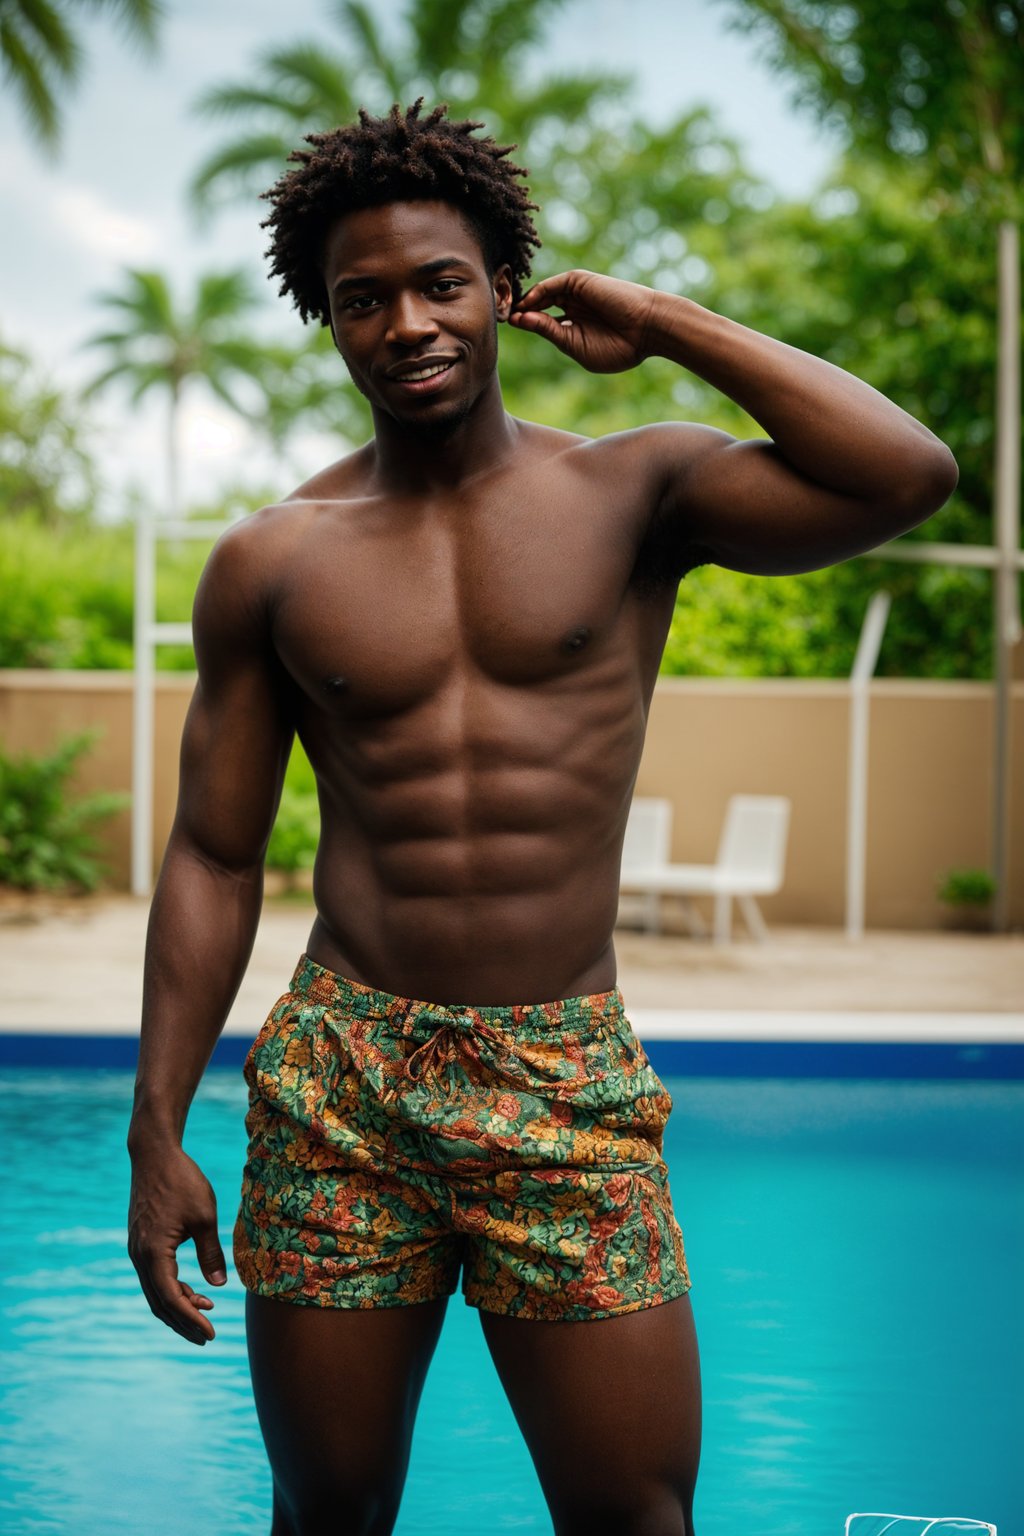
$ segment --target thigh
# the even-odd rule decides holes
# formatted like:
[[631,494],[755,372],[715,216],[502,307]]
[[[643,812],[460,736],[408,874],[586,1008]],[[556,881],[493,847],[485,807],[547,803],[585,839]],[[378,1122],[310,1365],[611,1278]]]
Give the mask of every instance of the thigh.
[[408,1306],[345,1309],[303,1305],[247,1294],[246,1331],[256,1407],[274,1479],[274,1536],[386,1536],[395,1522],[406,1474],[415,1416],[428,1367],[441,1330],[448,1297]]
[[559,1536],[642,1533],[646,1536],[692,1536],[692,1502],[700,1451],[701,1402],[698,1348],[688,1295],[634,1312],[582,1322],[528,1320],[480,1311],[481,1325],[495,1365],[531,1454]]

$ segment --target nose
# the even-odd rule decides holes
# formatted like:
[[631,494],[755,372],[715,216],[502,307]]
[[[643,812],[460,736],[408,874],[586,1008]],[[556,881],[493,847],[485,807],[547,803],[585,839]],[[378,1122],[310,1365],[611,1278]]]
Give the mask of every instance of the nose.
[[439,327],[431,312],[429,303],[422,294],[402,293],[396,297],[392,308],[388,333],[388,339],[404,346],[415,345],[439,334]]

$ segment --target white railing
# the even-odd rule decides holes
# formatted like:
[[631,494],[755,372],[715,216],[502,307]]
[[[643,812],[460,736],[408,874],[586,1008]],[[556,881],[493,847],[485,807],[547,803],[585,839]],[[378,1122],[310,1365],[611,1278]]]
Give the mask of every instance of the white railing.
[[877,661],[891,602],[890,595],[884,591],[876,591],[872,596],[862,627],[850,679],[849,751],[848,760],[846,879],[846,937],[852,939],[863,938],[864,926],[868,774],[869,687]]
[[215,538],[245,514],[226,520],[155,519],[147,509],[140,506],[135,528],[134,659],[132,737],[131,888],[133,895],[149,896],[153,881],[153,848],[155,651],[159,644],[191,644],[192,632],[191,623],[156,623],[156,567],[157,543],[160,538],[191,539]]

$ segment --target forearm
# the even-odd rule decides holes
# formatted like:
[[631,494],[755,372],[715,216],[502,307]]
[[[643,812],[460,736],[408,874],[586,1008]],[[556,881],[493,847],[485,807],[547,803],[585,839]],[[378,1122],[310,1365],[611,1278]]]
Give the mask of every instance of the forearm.
[[690,370],[738,403],[767,433],[784,459],[804,476],[825,487],[869,501],[890,500],[955,467],[951,453],[926,427],[870,386],[836,366],[708,310],[686,298],[658,293],[651,309],[646,338],[646,354],[663,356]]
[[152,904],[146,946],[140,1050],[129,1139],[129,1149],[153,1139],[180,1143],[190,1103],[217,1041],[245,971],[251,953],[261,909],[263,879],[262,862],[240,871],[224,870],[172,836]]

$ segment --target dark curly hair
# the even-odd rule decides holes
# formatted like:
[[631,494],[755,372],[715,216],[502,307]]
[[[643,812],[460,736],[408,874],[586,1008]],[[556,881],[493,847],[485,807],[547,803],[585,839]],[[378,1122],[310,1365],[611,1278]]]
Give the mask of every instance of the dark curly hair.
[[265,255],[272,259],[271,275],[281,277],[280,294],[290,294],[304,321],[318,315],[322,325],[329,324],[329,308],[322,272],[324,242],[334,220],[349,212],[393,201],[439,199],[459,207],[477,233],[490,271],[507,262],[511,270],[514,298],[521,298],[523,280],[530,276],[532,249],[542,244],[529,214],[538,207],[517,180],[529,173],[504,159],[516,146],[499,147],[492,138],[472,136],[483,123],[449,120],[446,105],[437,106],[421,120],[422,97],[404,111],[396,102],[386,117],[374,118],[360,107],[358,123],[306,137],[313,150],[293,150],[288,160],[298,165],[261,196],[273,204],[273,213],[261,224],[274,232]]

